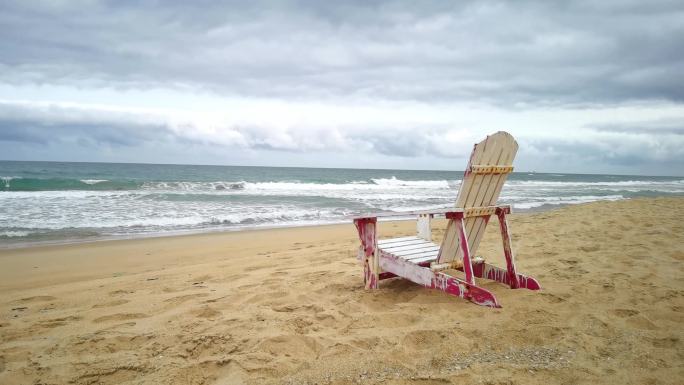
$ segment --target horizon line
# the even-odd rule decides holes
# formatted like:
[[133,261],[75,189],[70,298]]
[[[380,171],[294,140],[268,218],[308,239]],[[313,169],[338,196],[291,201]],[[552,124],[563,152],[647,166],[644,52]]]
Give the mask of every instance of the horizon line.
[[[143,162],[114,162],[92,161],[65,161],[43,160],[22,160],[0,159],[0,162],[32,162],[36,163],[40,162],[49,163],[75,163],[80,164],[84,163],[99,164],[146,165],[171,166],[198,166],[221,167],[241,167],[264,168],[290,168],[313,169],[348,170],[366,170],[389,171],[419,171],[442,172],[465,172],[465,170],[452,170],[420,169],[403,169],[381,168],[336,167],[321,167],[299,166],[272,166],[248,165],[212,164],[155,163]],[[629,174],[584,173],[578,173],[554,171],[549,171],[539,172],[535,170],[515,171],[515,168],[513,173],[544,174],[588,175],[621,176],[650,177],[670,177],[675,178],[684,177],[684,175],[651,175]]]

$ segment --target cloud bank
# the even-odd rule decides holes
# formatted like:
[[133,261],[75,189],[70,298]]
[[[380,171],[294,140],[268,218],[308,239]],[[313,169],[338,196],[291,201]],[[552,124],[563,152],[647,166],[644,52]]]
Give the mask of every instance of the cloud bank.
[[[25,160],[33,155],[58,160],[162,161],[228,163],[255,161],[284,165],[369,166],[352,160],[362,156],[381,167],[446,168],[467,156],[473,142],[496,130],[510,130],[521,142],[519,162],[526,168],[569,172],[682,173],[684,118],[684,7],[679,1],[519,2],[370,1],[334,2],[299,1],[265,2],[127,2],[86,0],[62,2],[9,1],[0,3],[0,151]],[[198,160],[183,154],[199,150],[207,156]]]

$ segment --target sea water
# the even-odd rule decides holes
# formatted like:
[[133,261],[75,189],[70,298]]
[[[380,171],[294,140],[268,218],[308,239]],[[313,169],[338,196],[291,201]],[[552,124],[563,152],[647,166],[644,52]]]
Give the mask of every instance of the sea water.
[[[453,206],[464,171],[425,171],[219,166],[0,161],[0,247],[47,242],[62,242],[124,237],[140,237],[152,235],[345,222],[355,215],[371,212],[402,212],[415,210],[448,208]],[[510,175],[502,191],[500,202],[512,205],[515,211],[537,210],[594,201],[610,201],[641,197],[684,195],[684,178],[673,177],[526,173],[516,172]]]

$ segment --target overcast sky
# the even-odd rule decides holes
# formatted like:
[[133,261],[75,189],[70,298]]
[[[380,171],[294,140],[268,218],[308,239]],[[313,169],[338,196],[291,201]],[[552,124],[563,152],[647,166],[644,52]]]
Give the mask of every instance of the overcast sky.
[[473,143],[500,129],[513,134],[521,145],[515,169],[557,172],[684,175],[684,3],[680,1],[477,1],[269,1],[35,1],[0,1],[0,159],[299,166],[463,170]]

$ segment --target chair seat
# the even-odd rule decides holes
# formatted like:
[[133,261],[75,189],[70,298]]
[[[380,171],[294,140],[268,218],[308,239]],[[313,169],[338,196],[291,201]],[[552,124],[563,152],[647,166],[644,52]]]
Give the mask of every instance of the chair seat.
[[421,264],[436,261],[439,250],[439,245],[416,236],[410,236],[388,239],[378,240],[378,247],[382,253],[390,254],[415,264]]

